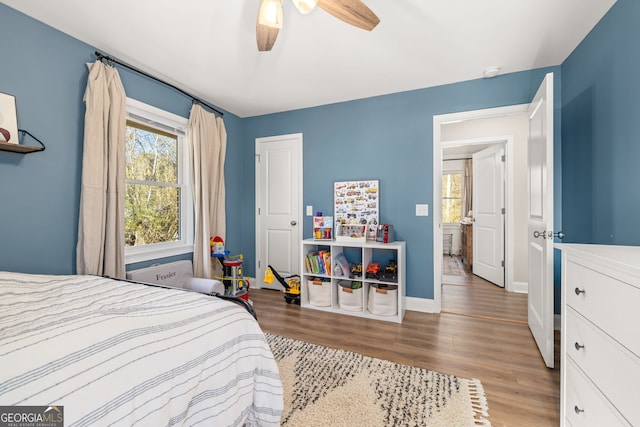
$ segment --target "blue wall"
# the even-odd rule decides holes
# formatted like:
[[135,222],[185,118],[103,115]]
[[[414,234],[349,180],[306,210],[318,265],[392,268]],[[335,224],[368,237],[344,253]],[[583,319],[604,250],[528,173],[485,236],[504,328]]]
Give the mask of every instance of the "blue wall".
[[618,0],[609,12],[562,65],[563,81],[562,97],[563,141],[563,198],[562,207],[565,218],[572,218],[563,224],[567,242],[633,245],[640,245],[640,230],[635,215],[640,212],[640,189],[637,169],[640,161],[640,139],[638,127],[640,123],[640,109],[637,104],[640,97],[640,51],[637,46],[640,39],[640,3],[636,0]]
[[[433,299],[433,217],[415,217],[415,204],[426,203],[433,207],[433,115],[527,103],[531,101],[546,72],[554,71],[556,91],[560,89],[560,67],[507,74],[488,81],[484,79],[300,110],[245,119],[244,127],[245,167],[246,175],[244,191],[247,212],[254,212],[254,160],[255,138],[303,132],[304,162],[304,205],[312,205],[315,211],[333,212],[333,181],[363,179],[380,179],[380,222],[394,224],[397,240],[405,240],[407,247],[407,296]],[[558,96],[555,103],[557,171],[560,172],[560,101]],[[252,249],[255,238],[254,229],[248,227],[243,237],[243,247]],[[311,237],[311,217],[305,217],[304,237]],[[255,259],[255,252],[247,250],[249,259]]]
[[[46,145],[46,151],[26,155],[0,151],[0,270],[57,274],[75,274],[75,252],[79,208],[84,116],[85,109],[82,101],[88,72],[85,63],[95,61],[94,48],[28,17],[0,3],[0,54],[6,61],[0,69],[0,91],[16,96],[19,128],[28,130]],[[191,101],[176,91],[125,69],[118,68],[128,96],[185,117],[190,113]],[[242,119],[227,112],[224,119],[228,135],[227,159],[225,169],[228,193],[239,192],[242,175]],[[229,241],[239,241],[243,227],[239,218],[231,214],[228,218],[227,237]],[[237,212],[241,201],[231,198],[228,202],[228,212]],[[26,140],[30,145],[36,142]]]
[[[334,180],[378,178],[381,186],[381,220],[395,225],[398,239],[407,240],[408,296],[433,298],[432,217],[415,217],[415,203],[432,203],[432,116],[439,114],[529,102],[546,71],[554,71],[556,86],[556,166],[556,226],[563,226],[568,241],[640,245],[640,229],[635,224],[634,214],[640,210],[640,191],[635,184],[635,168],[640,152],[636,128],[640,120],[636,101],[639,90],[640,60],[635,44],[640,38],[640,3],[633,0],[619,0],[561,67],[504,75],[491,80],[480,80],[271,115],[242,119],[227,112],[224,117],[229,137],[225,172],[227,177],[227,247],[233,251],[245,253],[247,274],[254,274],[254,148],[255,138],[298,132],[304,133],[304,204],[329,213],[332,209],[331,187]],[[75,273],[75,264],[84,106],[82,102],[87,73],[85,63],[94,61],[93,48],[0,4],[0,53],[10,64],[0,68],[0,91],[17,96],[19,128],[27,129],[47,144],[47,151],[28,155],[0,152],[0,269],[49,273]],[[173,90],[121,69],[122,80],[129,96],[186,117],[191,102]],[[304,234],[310,236],[310,218],[305,217]]]

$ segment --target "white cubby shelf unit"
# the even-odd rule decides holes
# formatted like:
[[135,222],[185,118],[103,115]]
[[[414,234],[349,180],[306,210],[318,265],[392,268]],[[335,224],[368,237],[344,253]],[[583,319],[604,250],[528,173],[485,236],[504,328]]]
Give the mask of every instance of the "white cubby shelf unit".
[[[314,239],[304,239],[301,245],[301,307],[398,323],[402,323],[405,311],[406,288],[405,283],[405,241],[397,241],[386,244],[368,240],[364,242],[326,241],[321,242]],[[382,272],[391,260],[395,260],[397,267],[396,281],[386,281],[366,277],[366,270],[370,263],[379,262]],[[309,254],[315,254],[329,251],[331,269],[330,274],[317,272],[312,265],[311,272],[307,261]],[[349,270],[343,275],[336,275],[335,267],[336,259],[341,253],[350,264],[362,264],[361,277],[349,278]],[[356,282],[361,287],[354,289],[353,294],[341,295],[345,282]],[[310,292],[329,292],[320,298],[315,295],[310,296]],[[326,295],[329,303],[313,304],[312,301],[327,301]],[[397,287],[397,295],[395,289],[387,293],[383,289]],[[326,285],[314,287],[322,282]],[[331,286],[326,286],[329,281]],[[389,308],[389,304],[395,305]]]

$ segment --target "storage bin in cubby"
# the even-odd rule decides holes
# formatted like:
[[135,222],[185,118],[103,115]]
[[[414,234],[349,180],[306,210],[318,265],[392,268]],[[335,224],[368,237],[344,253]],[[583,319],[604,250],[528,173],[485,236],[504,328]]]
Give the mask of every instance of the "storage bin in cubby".
[[330,306],[331,302],[331,283],[329,279],[309,278],[307,280],[307,287],[309,298],[309,304],[319,307],[326,307]]
[[362,311],[363,305],[362,298],[363,294],[362,287],[354,289],[352,289],[352,281],[342,280],[338,282],[338,299],[339,307],[344,310],[351,311]]
[[398,287],[397,285],[383,284],[371,284],[369,288],[368,302],[367,307],[369,311],[373,314],[381,316],[393,316],[397,315]]

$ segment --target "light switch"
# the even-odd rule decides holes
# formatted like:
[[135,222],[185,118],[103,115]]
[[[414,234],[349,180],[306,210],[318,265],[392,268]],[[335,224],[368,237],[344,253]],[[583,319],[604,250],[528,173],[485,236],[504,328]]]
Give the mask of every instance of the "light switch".
[[309,205],[307,206],[306,207],[306,216],[313,216],[313,206]]
[[416,204],[416,216],[428,216],[428,204]]

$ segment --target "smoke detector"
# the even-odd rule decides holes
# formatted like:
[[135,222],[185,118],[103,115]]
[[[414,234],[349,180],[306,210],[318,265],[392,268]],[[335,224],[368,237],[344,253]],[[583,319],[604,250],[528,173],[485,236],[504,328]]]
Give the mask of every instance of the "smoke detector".
[[500,67],[491,67],[484,70],[483,74],[484,78],[491,78],[495,77],[499,74],[501,70]]

